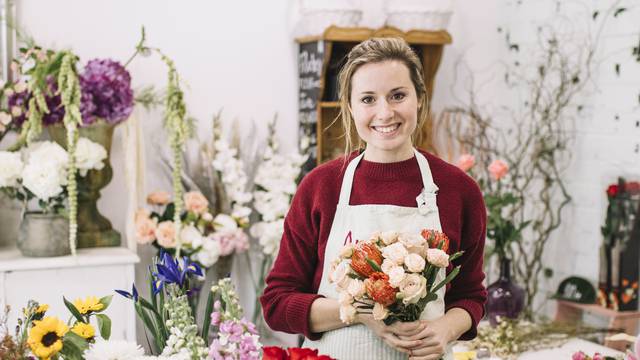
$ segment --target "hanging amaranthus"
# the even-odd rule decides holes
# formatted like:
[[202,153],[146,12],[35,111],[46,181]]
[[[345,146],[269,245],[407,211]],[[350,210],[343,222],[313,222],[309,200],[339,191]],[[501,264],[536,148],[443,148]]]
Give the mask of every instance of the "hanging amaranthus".
[[77,197],[76,168],[76,156],[75,151],[78,138],[78,132],[77,127],[82,121],[80,109],[81,93],[79,81],[76,69],[76,64],[79,58],[72,53],[68,51],[64,52],[58,76],[58,84],[61,96],[61,102],[65,109],[65,114],[63,120],[67,136],[67,150],[69,155],[68,178],[68,186],[67,186],[69,206],[69,239],[72,255],[76,254],[77,220]]

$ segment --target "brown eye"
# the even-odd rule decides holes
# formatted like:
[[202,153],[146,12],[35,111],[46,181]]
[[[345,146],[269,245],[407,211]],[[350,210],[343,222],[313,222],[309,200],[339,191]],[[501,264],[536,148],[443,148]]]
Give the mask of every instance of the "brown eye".
[[374,102],[374,98],[371,96],[366,96],[361,99],[361,102],[366,104],[370,104]]
[[406,94],[402,93],[397,93],[392,95],[392,100],[397,101],[403,100],[406,96]]

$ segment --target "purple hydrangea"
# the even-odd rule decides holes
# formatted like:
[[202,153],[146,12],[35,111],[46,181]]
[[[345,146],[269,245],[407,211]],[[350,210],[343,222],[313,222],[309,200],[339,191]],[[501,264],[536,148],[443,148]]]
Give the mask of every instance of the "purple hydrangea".
[[84,123],[89,124],[101,118],[112,124],[116,124],[128,118],[132,111],[134,101],[130,73],[119,63],[109,59],[95,59],[88,62],[79,78],[82,91],[82,105],[81,109]]
[[[59,94],[56,94],[58,90],[54,77],[47,77],[48,91],[45,95],[45,99],[49,112],[43,115],[43,124],[47,126],[62,122],[65,112],[64,108],[61,103],[61,98]],[[12,118],[18,128],[22,126],[27,117],[28,105],[32,95],[29,91],[23,91],[23,92],[15,93],[9,97],[8,102],[9,111],[12,112],[15,106],[16,107],[20,108],[21,112],[19,116],[12,115]]]

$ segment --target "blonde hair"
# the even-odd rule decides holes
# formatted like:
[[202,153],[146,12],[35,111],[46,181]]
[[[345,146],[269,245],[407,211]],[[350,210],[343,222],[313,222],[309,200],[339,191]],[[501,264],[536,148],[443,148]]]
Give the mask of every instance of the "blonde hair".
[[354,150],[364,148],[364,141],[358,136],[353,136],[353,120],[350,109],[351,83],[353,75],[362,65],[387,61],[398,61],[402,63],[408,68],[411,80],[414,86],[418,100],[418,108],[417,125],[412,137],[414,145],[420,142],[422,133],[421,129],[428,116],[428,99],[426,87],[424,82],[422,65],[418,57],[410,47],[407,42],[400,38],[390,37],[386,38],[371,38],[355,46],[347,56],[347,61],[340,71],[338,80],[339,90],[340,115],[345,133],[345,157]]

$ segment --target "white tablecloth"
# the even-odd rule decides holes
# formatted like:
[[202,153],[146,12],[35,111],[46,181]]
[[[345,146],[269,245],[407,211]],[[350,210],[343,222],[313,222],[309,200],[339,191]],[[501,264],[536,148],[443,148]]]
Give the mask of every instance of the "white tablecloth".
[[[570,360],[573,353],[578,351],[582,351],[591,356],[596,352],[600,353],[607,356],[618,356],[624,354],[620,352],[595,343],[576,338],[570,340],[562,346],[557,348],[526,352],[518,357],[519,360]],[[454,346],[454,352],[466,350],[464,343]],[[489,358],[489,360],[502,360],[496,356]]]

